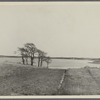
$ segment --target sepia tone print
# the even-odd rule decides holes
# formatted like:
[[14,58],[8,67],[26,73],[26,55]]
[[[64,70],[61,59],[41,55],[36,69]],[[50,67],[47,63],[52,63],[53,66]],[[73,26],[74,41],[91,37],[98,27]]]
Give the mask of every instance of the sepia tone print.
[[20,3],[22,2],[13,3],[9,2],[9,3],[0,3],[0,96],[35,96],[48,95],[52,96],[59,95],[66,95],[64,96],[73,95],[100,95],[100,3],[92,2],[38,2],[24,3],[26,2]]

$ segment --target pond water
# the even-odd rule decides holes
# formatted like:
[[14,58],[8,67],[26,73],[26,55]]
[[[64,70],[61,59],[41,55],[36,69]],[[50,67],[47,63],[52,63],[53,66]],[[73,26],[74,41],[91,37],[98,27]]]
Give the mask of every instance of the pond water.
[[96,64],[92,63],[94,61],[90,60],[81,60],[67,59],[53,59],[51,64],[49,65],[51,68],[55,68],[55,67],[60,69],[73,68],[80,68],[88,66],[91,67],[100,67],[100,64]]
[[[67,59],[52,59],[52,61],[49,65],[49,68],[54,68],[55,69],[56,68],[61,69],[74,68],[80,68],[88,66],[91,67],[100,67],[100,64],[99,64],[90,63],[94,61],[90,60],[81,60]],[[21,58],[0,58],[0,63],[8,63],[17,64],[21,64]],[[33,62],[36,62],[33,64],[37,66],[37,59]],[[46,63],[43,63],[43,66],[47,66]]]

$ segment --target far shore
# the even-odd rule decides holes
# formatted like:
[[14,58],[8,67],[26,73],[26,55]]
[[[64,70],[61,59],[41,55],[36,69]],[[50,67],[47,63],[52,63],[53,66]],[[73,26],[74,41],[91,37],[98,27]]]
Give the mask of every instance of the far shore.
[[[100,58],[91,58],[79,57],[49,57],[52,59],[70,59],[83,60],[100,60]],[[21,56],[14,56],[4,55],[0,55],[0,58],[6,57],[9,58],[21,58]],[[37,58],[39,57],[34,57]]]

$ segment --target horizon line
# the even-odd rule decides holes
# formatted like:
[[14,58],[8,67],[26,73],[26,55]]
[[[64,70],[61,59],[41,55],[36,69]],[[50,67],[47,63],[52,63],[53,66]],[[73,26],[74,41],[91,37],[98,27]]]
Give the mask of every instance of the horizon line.
[[[67,57],[55,56],[50,56],[50,58],[55,59],[100,59],[99,57],[94,57],[96,58],[92,57]],[[0,57],[21,57],[21,54],[20,56],[10,55],[0,55]],[[38,57],[36,56],[35,56],[36,58]]]

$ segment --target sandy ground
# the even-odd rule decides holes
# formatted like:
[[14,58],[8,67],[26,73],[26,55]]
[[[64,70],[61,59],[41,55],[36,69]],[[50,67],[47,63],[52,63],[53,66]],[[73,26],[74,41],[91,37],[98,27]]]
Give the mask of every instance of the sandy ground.
[[[90,67],[71,69],[67,69],[66,71],[63,69],[52,69],[42,68],[38,68],[34,66],[28,66],[19,64],[15,64],[3,63],[4,64],[0,64],[0,95],[37,95],[100,95],[100,68],[90,68]],[[62,77],[63,75],[63,79],[62,81]],[[59,86],[59,90],[58,88]]]

